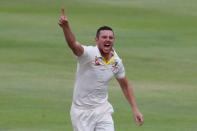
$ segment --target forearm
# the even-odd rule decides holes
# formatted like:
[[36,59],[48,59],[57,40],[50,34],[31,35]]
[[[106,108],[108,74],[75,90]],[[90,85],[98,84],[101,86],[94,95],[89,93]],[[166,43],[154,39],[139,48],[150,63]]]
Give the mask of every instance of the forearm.
[[128,84],[127,86],[126,84],[124,88],[122,88],[124,94],[126,98],[130,104],[133,110],[137,110],[137,106],[135,100],[133,88]]
[[75,37],[70,28],[69,24],[68,23],[66,24],[62,27],[64,33],[65,39],[69,47],[73,50],[76,46],[76,41]]

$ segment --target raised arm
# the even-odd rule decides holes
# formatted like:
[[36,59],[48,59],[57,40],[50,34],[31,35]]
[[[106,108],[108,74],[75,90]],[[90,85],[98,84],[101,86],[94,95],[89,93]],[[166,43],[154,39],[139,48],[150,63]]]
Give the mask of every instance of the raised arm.
[[116,80],[118,81],[123,92],[126,98],[130,104],[133,110],[134,116],[136,123],[136,125],[142,125],[144,121],[143,115],[142,115],[138,109],[135,101],[134,94],[133,90],[128,81],[126,77],[119,79]]
[[60,18],[58,23],[60,26],[61,27],[62,27],[64,34],[66,40],[68,45],[76,56],[81,56],[83,54],[84,50],[84,49],[80,43],[76,41],[75,37],[70,28],[68,20],[64,11],[64,8],[62,8],[62,14],[61,18]]

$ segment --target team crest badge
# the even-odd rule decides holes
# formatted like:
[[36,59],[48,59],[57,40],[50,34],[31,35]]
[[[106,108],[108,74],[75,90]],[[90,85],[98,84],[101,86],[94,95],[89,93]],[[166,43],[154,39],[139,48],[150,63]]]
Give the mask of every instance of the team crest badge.
[[96,58],[95,56],[95,65],[98,65],[96,66],[100,65],[100,63],[97,56]]

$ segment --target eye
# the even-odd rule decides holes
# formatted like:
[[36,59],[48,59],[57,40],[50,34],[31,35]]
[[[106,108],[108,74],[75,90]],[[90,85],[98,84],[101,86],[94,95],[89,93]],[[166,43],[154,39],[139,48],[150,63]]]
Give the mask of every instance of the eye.
[[102,36],[102,38],[106,39],[108,37],[106,36]]
[[109,39],[114,39],[114,37],[112,36],[110,36]]

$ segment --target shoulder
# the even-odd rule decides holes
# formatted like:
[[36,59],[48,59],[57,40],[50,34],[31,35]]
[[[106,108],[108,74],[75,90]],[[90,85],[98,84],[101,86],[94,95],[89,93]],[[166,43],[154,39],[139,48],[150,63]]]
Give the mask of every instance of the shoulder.
[[122,60],[118,55],[114,49],[114,57],[116,62],[121,63],[122,63]]
[[82,45],[84,49],[84,53],[89,53],[94,54],[95,53],[97,49],[96,46],[88,46]]
[[82,55],[87,56],[88,56],[92,58],[98,57],[102,57],[101,56],[100,52],[97,46],[83,46],[84,48],[84,54]]
[[121,60],[120,58],[115,51],[114,49],[114,51],[115,65],[114,64],[113,68],[116,68],[117,72],[115,75],[116,78],[120,79],[125,77],[125,71],[124,66],[122,62],[122,58]]
[[88,46],[82,45],[84,49],[84,51],[82,55],[78,57],[77,58],[78,62],[81,64],[85,64],[91,61],[95,58],[96,55],[97,57],[97,51],[98,53],[97,48],[96,46]]

